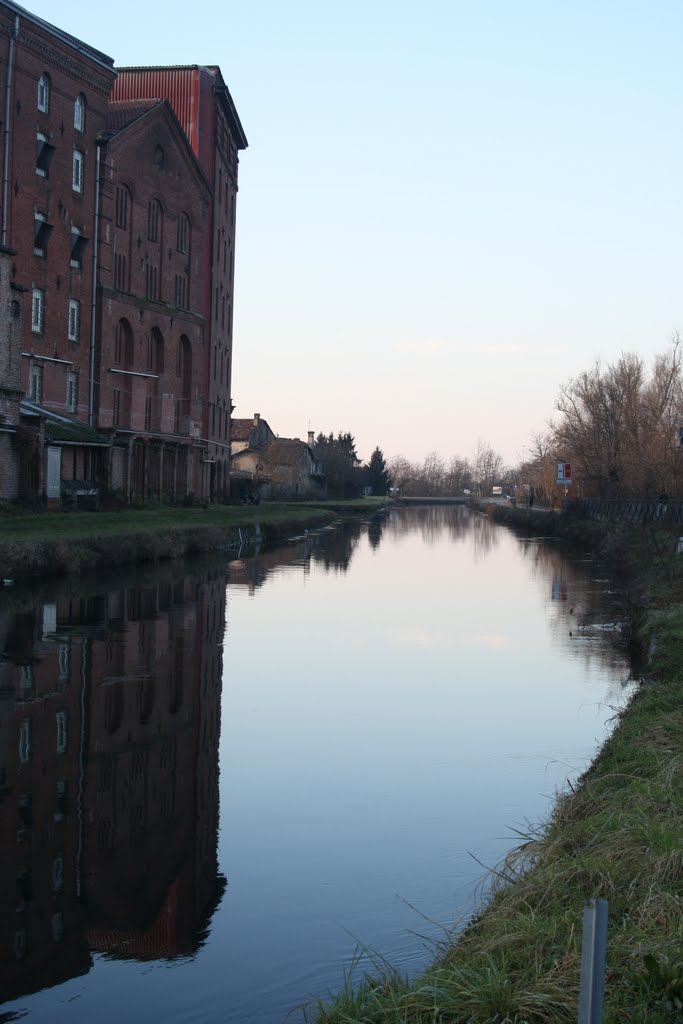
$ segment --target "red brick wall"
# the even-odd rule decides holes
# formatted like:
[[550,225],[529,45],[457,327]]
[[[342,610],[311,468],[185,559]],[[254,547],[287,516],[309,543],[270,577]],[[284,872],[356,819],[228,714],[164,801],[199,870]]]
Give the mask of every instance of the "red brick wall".
[[[78,416],[88,417],[90,317],[92,293],[92,250],[95,196],[96,135],[105,125],[107,98],[116,74],[106,61],[88,55],[88,50],[77,48],[22,16],[15,54],[12,82],[7,221],[7,244],[17,249],[13,281],[29,290],[24,294],[22,351],[63,360],[68,363],[39,362],[43,367],[43,404],[54,411],[66,413],[66,374],[69,369],[79,372]],[[0,6],[0,110],[4,110],[9,37],[14,27],[14,16],[10,10]],[[31,331],[31,291],[35,286],[45,291],[45,320],[42,334]],[[36,140],[38,131],[46,136],[54,150],[47,177],[36,174]],[[44,258],[34,254],[35,211],[41,212],[52,227]],[[72,227],[78,228],[87,239],[81,270],[70,267]],[[68,341],[68,314],[70,297],[81,302],[79,342]],[[73,154],[75,147],[84,154],[84,176],[82,193],[73,190]],[[49,107],[46,114],[38,109],[38,82],[42,74],[49,75]],[[74,122],[74,104],[79,95],[86,97],[85,131],[77,131]],[[30,358],[22,358],[22,383],[27,390]]]

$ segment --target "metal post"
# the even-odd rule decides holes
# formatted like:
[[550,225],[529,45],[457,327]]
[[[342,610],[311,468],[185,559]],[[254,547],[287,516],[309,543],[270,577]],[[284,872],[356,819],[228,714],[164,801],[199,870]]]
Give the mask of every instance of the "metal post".
[[578,1024],[602,1024],[603,1016],[604,988],[607,940],[608,904],[604,899],[591,899],[585,904],[583,912],[583,926],[581,972]]

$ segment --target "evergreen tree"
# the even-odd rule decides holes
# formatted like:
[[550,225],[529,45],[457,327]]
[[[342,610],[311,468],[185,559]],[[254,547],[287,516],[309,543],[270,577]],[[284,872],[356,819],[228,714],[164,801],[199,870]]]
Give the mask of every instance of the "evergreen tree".
[[373,494],[382,496],[387,494],[391,483],[391,477],[386,464],[384,456],[379,447],[376,447],[371,456],[370,461],[366,468],[366,476],[368,484],[373,488]]

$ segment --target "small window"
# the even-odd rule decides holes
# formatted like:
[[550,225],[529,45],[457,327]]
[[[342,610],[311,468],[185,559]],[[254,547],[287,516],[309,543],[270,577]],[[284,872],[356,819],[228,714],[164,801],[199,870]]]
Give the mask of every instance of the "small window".
[[76,413],[78,406],[78,373],[70,371],[67,374],[67,411],[70,413]]
[[73,166],[72,187],[74,192],[82,193],[84,185],[84,154],[79,150],[75,149],[73,153]]
[[52,225],[48,224],[44,215],[35,211],[34,218],[34,254],[42,257],[46,257],[47,244],[53,229]]
[[178,252],[185,253],[189,252],[189,246],[190,228],[189,219],[186,214],[182,214],[178,221],[177,242],[177,248]]
[[78,342],[80,335],[80,308],[81,304],[79,300],[73,299],[69,299],[68,332],[68,339],[73,342]]
[[154,242],[158,242],[161,216],[160,204],[156,200],[152,200],[149,205],[148,210],[148,239]]
[[86,102],[83,94],[79,94],[75,101],[74,108],[74,128],[80,132],[84,132],[85,128],[85,124]]
[[39,131],[36,136],[36,175],[43,177],[48,177],[49,167],[55,151],[55,147],[50,143],[48,137]]
[[32,333],[42,334],[44,329],[45,297],[44,291],[34,287],[32,294]]
[[38,404],[42,403],[43,381],[43,367],[37,364],[33,364],[30,368],[29,375],[29,396],[30,400]]
[[47,75],[43,74],[40,78],[38,84],[38,91],[37,102],[38,110],[45,113],[49,112],[50,90],[50,83]]
[[82,269],[84,254],[88,239],[76,228],[72,227],[71,232],[71,241],[70,266],[75,269]]
[[26,763],[30,760],[32,747],[31,742],[31,723],[30,719],[23,719],[20,724],[19,731],[19,755],[21,763]]
[[115,226],[122,229],[127,229],[128,223],[128,212],[129,194],[128,189],[124,186],[117,186],[116,195]]

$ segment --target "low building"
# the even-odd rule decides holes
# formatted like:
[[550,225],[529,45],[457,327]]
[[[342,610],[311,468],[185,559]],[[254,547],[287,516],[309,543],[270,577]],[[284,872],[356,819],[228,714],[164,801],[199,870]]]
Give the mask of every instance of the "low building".
[[252,419],[233,418],[231,422],[231,456],[248,448],[255,448],[275,439],[275,435],[265,420],[261,418],[260,413],[255,413]]
[[299,498],[323,497],[325,493],[323,467],[316,459],[312,446],[298,439],[276,438],[256,448],[247,448],[232,457],[233,474],[250,480],[252,492],[265,499],[295,500]]

